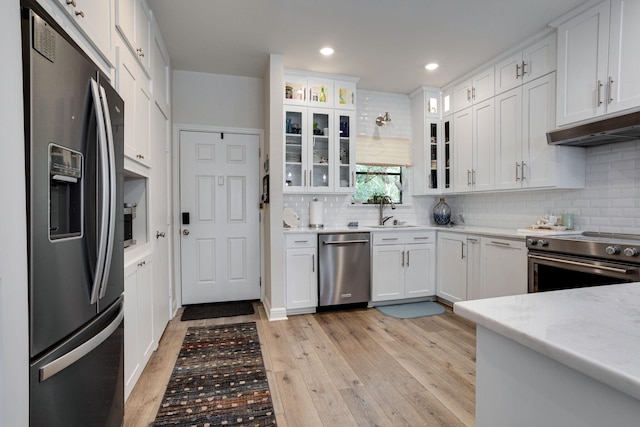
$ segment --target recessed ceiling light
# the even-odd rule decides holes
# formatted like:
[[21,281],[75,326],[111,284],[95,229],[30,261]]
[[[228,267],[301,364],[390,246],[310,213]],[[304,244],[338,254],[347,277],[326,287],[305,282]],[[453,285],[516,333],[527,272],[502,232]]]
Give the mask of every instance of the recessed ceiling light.
[[427,70],[432,71],[438,68],[439,65],[436,63],[430,63],[425,66],[426,71]]
[[331,55],[334,53],[334,49],[330,47],[325,47],[320,50],[320,52],[321,54],[327,56]]

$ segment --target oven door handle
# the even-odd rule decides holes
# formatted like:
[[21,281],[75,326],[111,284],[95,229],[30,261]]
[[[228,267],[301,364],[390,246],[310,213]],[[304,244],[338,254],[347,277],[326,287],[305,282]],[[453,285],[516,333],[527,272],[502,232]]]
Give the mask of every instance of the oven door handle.
[[632,273],[632,271],[627,269],[611,267],[603,266],[597,266],[592,264],[584,263],[577,261],[555,258],[547,257],[536,255],[531,255],[530,253],[529,258],[538,260],[554,262],[562,264],[567,264],[594,269],[598,269],[616,273],[623,274],[627,275]]

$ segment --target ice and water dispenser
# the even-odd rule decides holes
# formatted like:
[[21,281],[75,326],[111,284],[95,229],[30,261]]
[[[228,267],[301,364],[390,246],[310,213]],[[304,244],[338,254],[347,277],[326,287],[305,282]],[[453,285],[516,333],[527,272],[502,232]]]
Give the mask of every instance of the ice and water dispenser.
[[81,236],[83,223],[83,184],[83,154],[58,145],[49,144],[49,239],[53,240]]

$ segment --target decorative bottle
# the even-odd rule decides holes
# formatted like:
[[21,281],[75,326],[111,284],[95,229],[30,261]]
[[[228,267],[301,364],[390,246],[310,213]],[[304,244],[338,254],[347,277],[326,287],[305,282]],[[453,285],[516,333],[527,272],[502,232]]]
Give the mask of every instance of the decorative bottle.
[[444,198],[440,198],[438,203],[433,207],[433,213],[434,223],[437,225],[446,225],[450,223],[451,217],[451,209],[449,205],[445,202]]
[[319,98],[319,102],[323,102],[322,103],[326,102],[326,96],[324,86],[321,86],[321,90]]

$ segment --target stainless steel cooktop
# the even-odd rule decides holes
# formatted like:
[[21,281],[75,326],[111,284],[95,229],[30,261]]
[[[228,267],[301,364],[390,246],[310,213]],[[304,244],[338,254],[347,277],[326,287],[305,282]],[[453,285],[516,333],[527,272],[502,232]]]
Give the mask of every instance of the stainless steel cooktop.
[[610,260],[628,263],[636,263],[640,264],[640,235],[607,233],[589,232],[583,232],[582,234],[574,235],[562,235],[545,237],[535,236],[528,236],[526,243],[528,248],[532,251],[536,251],[552,253],[561,253],[570,255]]

